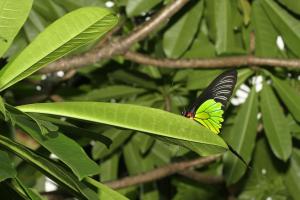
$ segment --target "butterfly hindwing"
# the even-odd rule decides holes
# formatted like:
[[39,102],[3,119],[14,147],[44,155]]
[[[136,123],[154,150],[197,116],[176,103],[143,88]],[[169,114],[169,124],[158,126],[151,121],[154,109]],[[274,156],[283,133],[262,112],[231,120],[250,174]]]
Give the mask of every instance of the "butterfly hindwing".
[[229,70],[219,75],[201,94],[196,100],[194,104],[191,105],[190,109],[186,112],[185,116],[189,117],[192,116],[194,120],[195,120],[215,133],[219,133],[219,130],[222,126],[224,109],[229,101],[236,83],[237,78],[237,74],[236,70]]

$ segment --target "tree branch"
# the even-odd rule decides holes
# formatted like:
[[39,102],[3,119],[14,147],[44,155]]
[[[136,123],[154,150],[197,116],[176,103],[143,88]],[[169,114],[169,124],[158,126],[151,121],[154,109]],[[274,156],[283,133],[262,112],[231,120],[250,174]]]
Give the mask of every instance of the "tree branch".
[[279,66],[293,68],[300,68],[300,59],[287,59],[265,58],[261,58],[249,55],[250,56],[235,56],[218,58],[204,59],[172,59],[160,58],[162,59],[155,58],[142,54],[134,52],[129,51],[124,54],[124,58],[141,64],[150,65],[168,68],[217,68],[232,67],[249,66],[253,65],[264,66],[270,66],[275,67]]
[[188,169],[192,167],[206,165],[212,162],[213,162],[221,156],[217,155],[213,156],[203,157],[188,161],[185,161],[169,164],[165,166],[137,175],[123,178],[118,180],[106,182],[105,184],[114,189],[118,189],[127,187],[138,184],[145,183],[160,179],[167,176],[174,174],[174,173]]
[[127,51],[133,44],[145,38],[150,33],[159,27],[163,22],[167,20],[172,16],[186,4],[190,1],[188,0],[174,0],[173,2],[166,6],[149,20],[139,26],[131,33],[127,36],[123,37],[117,39],[113,42],[108,43],[101,48],[92,50],[81,55],[69,57],[70,58],[63,58],[55,62],[50,64],[46,67],[40,70],[40,73],[49,73],[61,70],[65,71],[82,67],[91,64],[98,62],[102,59],[106,58],[110,58],[116,55],[120,55]]
[[201,183],[208,184],[219,184],[224,182],[224,178],[220,176],[213,176],[202,173],[196,171],[190,170],[185,170],[187,171],[182,171],[178,172],[179,174],[196,181]]

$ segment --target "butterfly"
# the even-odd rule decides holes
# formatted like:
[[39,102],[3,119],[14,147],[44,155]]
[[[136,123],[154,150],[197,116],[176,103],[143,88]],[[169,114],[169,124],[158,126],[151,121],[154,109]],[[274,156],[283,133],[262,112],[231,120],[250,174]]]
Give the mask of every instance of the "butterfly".
[[205,127],[209,129],[216,134],[220,133],[220,129],[222,128],[222,122],[224,121],[223,117],[224,111],[232,95],[237,79],[237,71],[233,69],[234,70],[229,70],[224,72],[214,79],[210,85],[208,86],[188,109],[182,113],[185,117],[192,119],[198,122]]
[[[224,121],[223,117],[224,111],[231,97],[237,81],[237,70],[233,69],[224,72],[214,79],[210,84],[200,95],[193,104],[192,103],[186,112],[185,110],[182,114],[186,117],[194,120],[198,122],[202,125],[209,129],[216,134],[220,133],[220,129],[222,128],[222,122]],[[246,167],[250,169],[247,163],[237,151],[235,151],[233,147],[227,143],[230,151],[235,155],[244,163]]]

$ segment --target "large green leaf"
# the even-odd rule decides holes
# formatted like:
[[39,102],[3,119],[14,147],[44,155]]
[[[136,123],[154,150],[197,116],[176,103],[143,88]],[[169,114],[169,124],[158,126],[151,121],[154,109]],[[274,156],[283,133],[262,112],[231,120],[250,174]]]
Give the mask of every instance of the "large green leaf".
[[93,161],[88,157],[80,145],[79,145],[73,140],[58,131],[48,133],[47,135],[42,135],[39,130],[38,126],[31,120],[25,116],[19,115],[14,115],[16,119],[16,124],[27,133],[31,136],[39,143],[47,149],[52,153],[56,155],[62,161],[68,165],[76,175],[80,179],[92,175],[98,174],[100,170],[99,166]]
[[162,1],[163,0],[146,0],[148,1],[140,0],[128,0],[128,2],[126,8],[126,12],[129,17],[138,15],[144,13],[142,12],[147,12],[153,7]]
[[278,1],[290,10],[294,12],[299,15],[300,13],[300,3],[299,1],[291,0],[280,0]]
[[299,197],[300,185],[299,178],[300,180],[299,170],[300,172],[300,150],[295,148],[294,147],[293,151],[289,168],[288,169],[287,173],[284,178],[287,188],[294,199],[297,199]]
[[175,23],[164,33],[163,40],[163,45],[164,51],[168,57],[177,58],[183,54],[187,49],[190,45],[198,29],[200,20],[202,16],[203,6],[203,1],[199,1],[187,12]]
[[0,90],[3,90],[17,82],[25,78],[49,63],[63,56],[81,46],[98,38],[111,29],[117,22],[117,17],[106,9],[94,7],[85,7],[87,8],[82,8],[67,14],[46,28],[44,32],[37,36],[35,40],[14,59],[5,66],[0,72]]
[[299,44],[300,40],[300,27],[299,22],[296,18],[281,7],[274,1],[272,0],[263,0],[262,3],[263,7],[268,15],[273,24],[282,36],[288,47],[295,55],[300,56],[300,48],[298,44]]
[[219,153],[226,151],[227,147],[226,143],[217,135],[212,133],[209,129],[201,126],[194,121],[162,110],[140,106],[121,104],[93,102],[63,102],[59,103],[50,103],[32,104],[20,106],[17,108],[25,112],[36,112],[40,113],[60,115],[96,122],[112,125],[144,132],[173,139],[182,145],[202,155],[207,155]]
[[276,76],[272,76],[272,79],[274,83],[274,87],[284,103],[287,107],[290,112],[297,121],[300,122],[300,95],[298,91],[293,88],[285,81],[275,77]]
[[[255,143],[257,124],[257,114],[258,110],[257,95],[254,87],[253,87],[247,100],[242,106],[237,115],[234,122],[233,126],[230,131],[230,134],[227,141],[244,159],[248,163],[250,162],[253,149],[254,149]],[[224,155],[224,175],[228,184],[236,183],[244,174],[246,170],[245,166],[236,156],[229,152]]]
[[266,135],[273,152],[278,158],[286,161],[290,157],[292,150],[292,143],[289,128],[288,122],[280,105],[277,99],[269,85],[263,84],[263,89],[261,93],[261,103],[260,105],[262,113],[263,119],[263,124]]
[[225,1],[221,0],[215,0],[214,9],[215,19],[214,17],[215,23],[214,21],[216,28],[216,43],[215,45],[217,54],[242,53],[242,49],[240,47],[237,43],[237,39],[235,34],[234,33],[234,29],[236,25],[235,23],[234,25],[235,20],[240,18],[240,16],[236,16],[238,13],[237,6],[237,2],[230,0]]
[[17,173],[14,167],[13,161],[11,159],[7,153],[1,150],[0,151],[0,164],[1,162],[0,169],[0,182],[8,178],[11,178],[15,177]]
[[265,200],[269,198],[272,199],[278,199],[287,200],[287,191],[285,186],[281,175],[279,169],[281,165],[279,163],[277,159],[273,156],[268,144],[265,138],[261,138],[257,141],[256,145],[252,163],[253,163],[251,170],[249,172],[249,176],[247,176],[243,189],[238,198],[240,200],[249,200],[256,199]]
[[32,0],[25,0],[21,1],[17,0],[1,0],[0,3],[0,56],[1,58],[13,41],[18,32],[21,28],[25,21],[30,11],[32,4]]
[[89,188],[78,180],[75,176],[67,171],[63,168],[57,165],[43,157],[40,156],[32,151],[17,143],[5,137],[0,135],[0,146],[6,150],[10,151],[14,154],[18,156],[36,167],[48,176],[52,178],[56,182],[66,187],[76,195],[80,196],[81,198],[92,199],[98,199],[96,193]]
[[261,1],[254,1],[253,6],[253,11],[252,16],[254,24],[255,34],[255,55],[263,57],[276,57],[278,54],[278,48],[276,44],[276,41],[278,34],[274,27],[263,8],[261,4]]

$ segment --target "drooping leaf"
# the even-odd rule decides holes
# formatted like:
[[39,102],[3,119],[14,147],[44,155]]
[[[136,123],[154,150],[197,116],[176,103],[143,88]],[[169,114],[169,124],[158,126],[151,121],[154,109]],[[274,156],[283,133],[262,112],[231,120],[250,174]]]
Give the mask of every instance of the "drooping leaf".
[[294,199],[297,199],[299,196],[298,192],[300,189],[300,185],[299,181],[298,181],[300,177],[299,173],[300,169],[300,153],[299,149],[294,148],[293,151],[290,164],[287,172],[284,178],[285,183],[288,190],[291,195]]
[[163,47],[164,51],[168,57],[177,58],[183,54],[187,49],[190,45],[198,29],[200,20],[201,20],[203,8],[203,1],[198,1],[195,5],[191,5],[194,6],[187,12],[177,21],[164,33],[163,40]]
[[25,49],[14,59],[7,64],[0,72],[0,85],[1,91],[30,75],[47,64],[63,56],[77,48],[100,37],[112,28],[117,22],[117,17],[106,9],[94,7],[85,7],[72,12],[59,19],[48,27]]
[[118,178],[118,173],[119,163],[120,155],[119,153],[115,153],[108,159],[103,162],[101,162],[100,167],[101,171],[100,172],[100,177],[101,182],[115,180]]
[[19,30],[20,30],[26,19],[29,14],[32,4],[32,0],[26,0],[22,1],[16,0],[1,0],[0,3],[0,53],[0,57],[4,56],[3,55],[12,43]]
[[276,41],[278,34],[274,27],[263,8],[262,5],[261,1],[254,1],[252,7],[253,5],[253,13],[252,15],[255,32],[255,55],[262,57],[274,57],[278,56],[278,48],[276,44]]
[[95,142],[94,146],[93,144],[92,155],[93,159],[101,159],[113,153],[124,144],[127,139],[131,136],[132,131],[119,129],[113,128],[112,128],[103,132],[103,135],[111,139],[112,140],[112,144],[108,147],[102,143],[98,142]]
[[[251,91],[247,99],[247,101],[243,104],[236,117],[233,125],[230,131],[227,142],[232,146],[234,150],[238,152],[247,163],[250,163],[252,153],[255,145],[256,132],[257,126],[257,114],[258,110],[257,95],[254,87]],[[231,184],[236,182],[243,176],[246,171],[246,167],[238,158],[228,151],[224,156],[224,175],[228,184]]]
[[278,158],[286,161],[290,157],[292,150],[292,145],[291,136],[289,130],[288,122],[281,107],[272,90],[268,84],[263,84],[263,89],[261,93],[261,103],[260,105],[262,113],[263,124],[266,135],[273,152]]
[[17,177],[15,178],[14,179],[13,184],[18,191],[19,189],[19,193],[20,192],[30,200],[44,200],[44,198],[34,190],[30,188],[27,188]]
[[216,46],[216,51],[218,55],[236,53],[243,53],[243,49],[238,45],[236,35],[234,34],[234,30],[235,26],[234,21],[239,16],[234,16],[238,14],[237,6],[236,2],[231,0],[225,1],[216,0],[215,5],[214,3],[215,23],[214,21],[216,28],[216,41],[215,48]]
[[274,83],[274,86],[281,99],[287,107],[290,112],[297,121],[300,122],[300,103],[299,105],[300,99],[300,94],[285,81],[275,77],[276,76],[272,76],[272,79]]
[[[16,122],[17,126],[18,126],[30,135],[39,143],[47,149],[52,153],[59,157],[62,161],[68,165],[77,176],[80,180],[81,179],[87,176],[97,174],[100,170],[97,164],[88,157],[80,146],[74,141],[58,131],[51,132],[46,135],[41,134],[38,126],[29,118],[19,113],[15,113]],[[68,151],[65,150],[68,149]]]
[[94,200],[98,199],[96,193],[89,188],[78,180],[74,175],[70,173],[60,166],[55,164],[52,162],[40,156],[32,151],[17,143],[5,137],[0,135],[0,146],[16,155],[33,165],[48,176],[55,181],[59,183],[63,186],[66,187],[76,195],[84,199],[94,199]]
[[209,155],[223,152],[227,149],[227,145],[221,138],[192,120],[161,110],[146,107],[122,104],[105,103],[95,102],[62,102],[60,103],[50,103],[34,104],[19,106],[18,108],[24,112],[34,112],[60,115],[101,123],[112,125],[144,132],[173,139],[173,142],[179,141],[178,143],[202,155]]
[[242,191],[238,197],[238,199],[243,200],[250,200],[254,198],[257,199],[265,199],[269,198],[274,199],[289,199],[288,197],[287,190],[285,186],[281,175],[279,170],[284,170],[278,161],[273,155],[265,138],[261,138],[257,141],[254,154],[253,163],[251,170],[249,170],[249,174],[245,181],[245,185]]
[[289,0],[278,0],[279,2],[293,12],[297,14],[300,14],[300,5],[299,1]]
[[0,153],[0,164],[1,162],[0,169],[0,182],[8,178],[14,178],[16,176],[17,172],[15,168],[12,160],[6,152],[1,150]]
[[275,1],[269,0],[263,0],[262,3],[263,7],[269,18],[280,34],[283,38],[284,42],[286,43],[288,47],[295,55],[300,56],[300,49],[299,45],[297,45],[300,41],[300,30],[299,21],[284,9],[278,5]]

